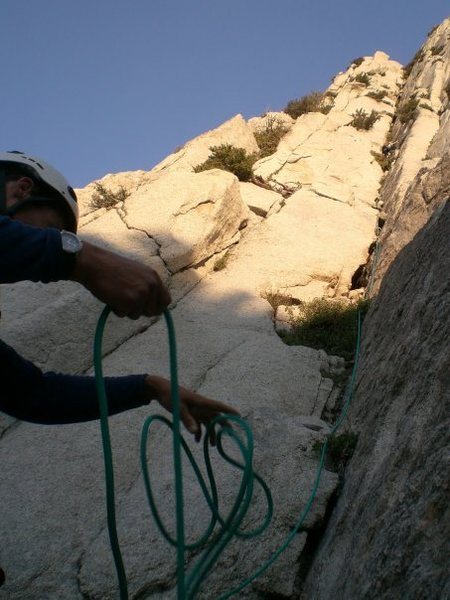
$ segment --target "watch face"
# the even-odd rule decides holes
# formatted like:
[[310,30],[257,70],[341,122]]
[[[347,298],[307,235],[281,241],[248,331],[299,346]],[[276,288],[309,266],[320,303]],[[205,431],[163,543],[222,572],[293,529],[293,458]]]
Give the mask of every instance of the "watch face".
[[63,230],[61,232],[62,246],[64,251],[66,252],[75,254],[81,251],[82,247],[82,243],[80,239],[74,234],[70,232]]

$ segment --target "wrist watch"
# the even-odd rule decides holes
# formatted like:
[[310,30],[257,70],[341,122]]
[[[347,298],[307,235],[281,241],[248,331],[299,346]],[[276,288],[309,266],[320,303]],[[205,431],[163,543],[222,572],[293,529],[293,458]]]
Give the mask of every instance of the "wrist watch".
[[76,234],[62,229],[61,234],[62,248],[64,252],[75,256],[81,251],[83,247],[83,243],[79,237]]

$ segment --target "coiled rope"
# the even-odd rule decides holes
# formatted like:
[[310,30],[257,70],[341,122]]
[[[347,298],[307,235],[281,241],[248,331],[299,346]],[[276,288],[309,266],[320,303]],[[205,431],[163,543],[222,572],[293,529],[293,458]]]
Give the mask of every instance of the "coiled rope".
[[[170,312],[164,311],[169,339],[171,388],[173,422],[159,415],[149,416],[144,423],[141,440],[141,462],[148,501],[156,523],[165,539],[177,550],[177,600],[190,600],[194,598],[200,586],[229,542],[235,537],[250,538],[261,534],[268,526],[272,518],[273,504],[270,491],[264,480],[253,471],[253,436],[249,425],[242,419],[234,415],[217,416],[207,427],[203,442],[204,457],[209,486],[206,482],[188,446],[180,433],[180,401],[179,397],[175,332]],[[118,579],[121,600],[128,600],[127,581],[116,529],[114,478],[112,454],[108,423],[108,405],[102,371],[102,347],[103,331],[111,308],[105,307],[97,324],[94,343],[94,362],[96,385],[99,402],[105,473],[107,521],[111,547]],[[156,422],[161,422],[172,430],[175,479],[176,517],[176,538],[172,537],[166,529],[159,514],[152,491],[148,467],[147,449],[150,427]],[[211,512],[210,520],[199,539],[190,543],[185,543],[181,450],[186,454]],[[210,458],[209,441],[213,428],[217,428],[217,450],[224,460],[242,472],[240,486],[234,503],[226,516],[220,515],[218,494]],[[262,574],[284,551],[295,537],[312,507],[320,481],[328,444],[328,437],[322,447],[315,482],[307,503],[294,528],[281,546],[255,573],[240,584],[222,595],[219,600],[224,600],[236,594]],[[252,531],[242,531],[240,526],[250,506],[253,495],[255,482],[261,487],[266,499],[266,513],[260,525]],[[341,414],[330,433],[334,434],[346,416],[352,395],[357,369],[361,336],[361,315],[359,310],[355,359],[351,377],[346,389]],[[206,546],[189,574],[185,573],[185,553]],[[224,438],[232,441],[240,454],[241,462],[234,459],[224,448]]]

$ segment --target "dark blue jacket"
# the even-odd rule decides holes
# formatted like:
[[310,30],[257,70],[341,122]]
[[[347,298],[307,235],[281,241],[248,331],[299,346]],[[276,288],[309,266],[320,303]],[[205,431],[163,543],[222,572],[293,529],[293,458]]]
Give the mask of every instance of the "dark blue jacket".
[[[20,356],[8,345],[0,341],[0,410],[14,417],[35,423],[52,424],[72,423],[86,421],[98,418],[99,414],[94,378],[83,376],[72,376],[50,372],[44,373],[33,364]],[[60,231],[51,228],[43,229],[25,225],[8,217],[0,217],[0,283],[11,283],[26,280],[48,282],[68,279],[73,265],[70,256],[62,250]],[[114,414],[149,403],[143,397],[145,375],[133,375],[124,377],[105,378],[110,414]]]

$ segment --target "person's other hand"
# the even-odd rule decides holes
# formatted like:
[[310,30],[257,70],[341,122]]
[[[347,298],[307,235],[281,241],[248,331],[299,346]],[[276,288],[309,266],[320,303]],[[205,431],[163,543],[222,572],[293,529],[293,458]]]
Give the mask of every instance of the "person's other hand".
[[170,294],[157,273],[151,267],[101,248],[84,241],[82,250],[77,257],[75,267],[71,279],[80,283],[101,301],[109,305],[115,314],[121,317],[127,316],[132,319],[137,319],[142,316],[152,316],[161,314],[171,301]]
[[[237,410],[224,403],[214,400],[208,398],[179,386],[180,404],[180,416],[183,423],[187,430],[194,435],[197,442],[201,440],[202,433],[201,426],[206,426],[216,417],[221,414],[231,414],[235,415],[239,414]],[[155,376],[147,376],[146,381],[146,385],[148,389],[149,399],[156,399],[160,405],[170,412],[172,412],[171,392],[171,385],[169,381],[161,377]],[[215,432],[211,431],[211,444],[215,446]]]

